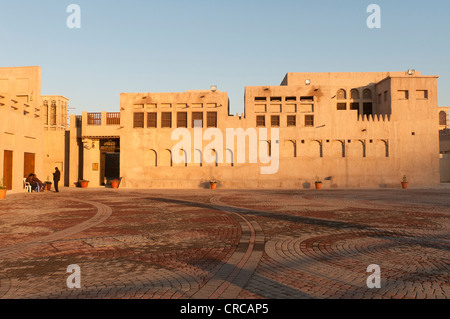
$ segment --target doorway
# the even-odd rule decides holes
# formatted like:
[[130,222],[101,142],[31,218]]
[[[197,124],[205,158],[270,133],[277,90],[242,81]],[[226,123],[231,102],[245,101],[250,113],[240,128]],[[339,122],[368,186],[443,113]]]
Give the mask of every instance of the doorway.
[[120,179],[120,139],[101,139],[100,142],[100,185],[108,185],[110,180],[115,179]]
[[33,153],[24,153],[24,178],[27,178],[29,174],[35,173],[35,154]]
[[120,153],[116,152],[112,153],[105,153],[105,177],[107,181],[109,181],[115,179],[120,179]]
[[3,183],[7,190],[12,190],[13,172],[13,151],[4,150],[3,174]]

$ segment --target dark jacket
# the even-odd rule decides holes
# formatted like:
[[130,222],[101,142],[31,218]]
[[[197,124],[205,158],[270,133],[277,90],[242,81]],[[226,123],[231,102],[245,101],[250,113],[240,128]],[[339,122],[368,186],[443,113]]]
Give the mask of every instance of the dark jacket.
[[60,181],[60,171],[58,170],[54,172],[53,175],[53,179],[56,183],[56,181]]

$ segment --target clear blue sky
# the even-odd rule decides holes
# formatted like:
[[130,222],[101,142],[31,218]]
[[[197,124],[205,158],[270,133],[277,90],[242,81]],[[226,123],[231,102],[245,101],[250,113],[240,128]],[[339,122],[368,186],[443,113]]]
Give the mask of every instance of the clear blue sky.
[[[439,75],[439,106],[450,105],[450,0],[408,1],[317,0],[310,1],[222,0],[159,1],[139,0],[120,1],[102,0],[43,0],[11,1],[0,0],[0,66],[19,66],[38,65],[42,67],[42,94],[60,94],[69,98],[73,114],[85,111],[118,111],[120,92],[182,92],[188,89],[207,89],[213,84],[229,94],[232,114],[243,112],[244,87],[256,85],[279,85],[287,72],[334,72],[401,71],[413,68],[427,75]],[[81,29],[68,29],[66,7],[73,2],[81,7]],[[373,2],[381,7],[381,29],[368,29],[366,7]]]

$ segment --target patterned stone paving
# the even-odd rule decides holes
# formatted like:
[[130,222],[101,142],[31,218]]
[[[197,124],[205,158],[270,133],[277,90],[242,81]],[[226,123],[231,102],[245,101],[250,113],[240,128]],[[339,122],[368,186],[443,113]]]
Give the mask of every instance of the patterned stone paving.
[[[0,299],[66,298],[211,299],[398,298],[450,298],[450,187],[437,187],[426,189],[332,190],[190,190],[64,189],[58,194],[52,192],[9,194],[0,204]],[[369,289],[365,283],[369,275],[366,270],[372,263],[381,267],[381,289]],[[81,289],[67,288],[67,267],[74,264],[81,268]]]

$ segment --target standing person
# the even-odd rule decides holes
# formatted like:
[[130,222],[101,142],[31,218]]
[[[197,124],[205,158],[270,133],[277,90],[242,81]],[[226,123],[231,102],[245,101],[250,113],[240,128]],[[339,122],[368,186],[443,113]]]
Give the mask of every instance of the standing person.
[[53,177],[55,189],[56,192],[59,192],[58,185],[58,184],[60,180],[60,172],[58,168],[59,167],[55,167],[55,172],[53,173]]

